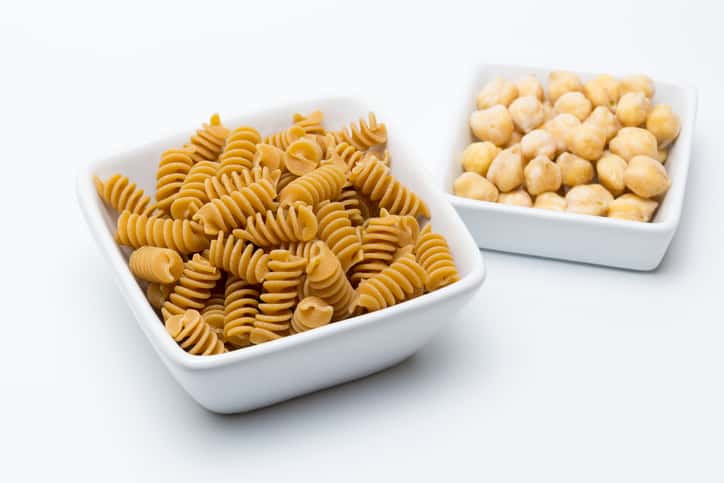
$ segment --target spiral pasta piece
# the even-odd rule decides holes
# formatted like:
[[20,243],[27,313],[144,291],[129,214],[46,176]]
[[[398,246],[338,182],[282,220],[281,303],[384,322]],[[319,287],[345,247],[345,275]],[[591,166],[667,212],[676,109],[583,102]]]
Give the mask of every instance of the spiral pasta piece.
[[204,123],[200,129],[190,138],[190,142],[183,147],[191,150],[191,156],[194,162],[207,161],[217,161],[224,147],[225,141],[230,131],[222,124],[218,114],[213,114],[208,124]]
[[203,318],[217,335],[223,338],[224,321],[225,313],[225,298],[223,292],[222,294],[212,293],[211,297],[206,301],[202,310],[200,311]]
[[364,118],[360,119],[358,123],[352,123],[341,130],[333,133],[338,143],[345,142],[362,151],[366,150],[373,146],[387,143],[387,130],[384,123],[378,123],[375,114],[370,111],[367,122]]
[[260,293],[257,287],[237,277],[229,277],[226,282],[224,307],[224,320],[223,335],[224,341],[235,347],[244,347],[250,345],[250,336],[258,311],[259,297]]
[[208,197],[205,190],[205,182],[215,176],[217,171],[218,163],[213,161],[200,161],[192,166],[185,178],[180,189],[170,207],[170,213],[172,217],[177,219],[184,218],[191,218],[202,205],[209,201]]
[[173,249],[182,254],[188,254],[200,251],[208,246],[208,240],[204,237],[200,224],[187,220],[181,220],[163,219],[156,216],[150,217],[143,215],[134,214],[128,211],[123,211],[117,221],[116,240],[119,244],[129,246],[133,248],[139,248],[146,245]]
[[311,240],[316,235],[318,228],[317,218],[310,206],[298,202],[292,205],[280,207],[274,212],[270,210],[264,214],[258,213],[247,218],[244,229],[234,230],[234,235],[261,247],[277,246],[283,242],[306,241]]
[[263,143],[271,145],[285,151],[291,143],[302,137],[306,134],[304,128],[294,125],[289,128],[268,136],[263,139]]
[[215,240],[212,240],[209,251],[209,262],[216,267],[232,274],[252,284],[257,284],[262,282],[268,272],[268,255],[261,249],[257,249],[252,245],[232,236],[224,237],[224,234],[220,232]]
[[341,142],[336,145],[335,150],[339,158],[343,160],[350,170],[360,161],[364,158],[365,153],[354,146],[346,142]]
[[323,112],[316,110],[306,116],[296,112],[293,117],[293,121],[294,125],[301,127],[307,135],[325,135],[327,130],[321,125],[323,121]]
[[363,281],[356,290],[357,295],[350,307],[350,314],[360,309],[370,312],[382,309],[404,301],[422,293],[427,281],[427,276],[425,270],[416,260],[414,254],[408,252],[398,258],[389,266],[374,276]]
[[275,188],[281,174],[280,170],[257,166],[251,169],[244,169],[240,171],[234,171],[229,174],[217,175],[204,181],[204,190],[208,201],[220,198],[233,192],[265,179],[269,181]]
[[200,254],[195,254],[192,259],[185,263],[182,275],[174,287],[168,298],[162,306],[162,313],[165,321],[172,315],[177,315],[188,309],[202,310],[221,276],[219,270]]
[[460,277],[446,239],[441,235],[433,232],[429,222],[421,231],[415,247],[415,254],[420,265],[424,268],[427,273],[428,279],[426,288],[431,291],[458,281]]
[[285,171],[281,173],[277,186],[277,192],[280,192],[293,181],[299,178],[299,177],[288,171]]
[[262,343],[282,336],[288,333],[294,309],[298,301],[301,279],[307,262],[303,259],[295,256],[284,250],[273,250],[270,254],[269,266],[270,270],[263,284],[260,302],[258,306],[259,312],[256,316],[253,329],[250,334],[250,341],[254,344]]
[[271,182],[265,178],[239,190],[210,201],[201,207],[192,219],[202,224],[205,234],[213,236],[220,232],[229,232],[233,229],[242,226],[248,217],[275,207],[276,190]]
[[176,342],[187,352],[193,355],[213,355],[225,353],[226,350],[223,343],[197,310],[187,310],[179,314],[170,317],[166,320],[165,325],[167,331]]
[[305,136],[291,143],[286,150],[285,164],[287,171],[297,176],[302,176],[312,171],[318,167],[322,158],[323,153],[322,149],[314,138],[309,136]]
[[391,216],[385,211],[382,216],[368,219],[362,229],[362,244],[363,260],[352,268],[350,279],[353,284],[357,285],[362,281],[371,277],[380,272],[391,264],[400,245],[401,231],[399,224],[399,218]]
[[303,258],[308,262],[312,245],[318,240],[309,240],[311,241],[284,242],[280,244],[279,248],[285,250],[289,251],[292,255]]
[[150,304],[156,309],[160,310],[162,306],[169,296],[173,289],[173,285],[167,284],[149,283],[146,290],[146,296]]
[[333,320],[338,320],[347,316],[350,305],[355,295],[354,290],[346,277],[340,262],[324,241],[317,241],[312,246],[306,270],[307,275],[303,287],[303,295],[308,296],[317,296],[334,308]]
[[369,157],[358,163],[350,174],[350,180],[357,190],[379,204],[380,208],[385,208],[393,214],[430,217],[430,212],[424,201],[406,187],[390,173],[390,169],[374,157]]
[[325,164],[303,176],[300,177],[290,183],[279,192],[279,199],[282,204],[289,204],[300,201],[315,207],[322,201],[327,200],[334,200],[339,196],[346,181],[346,174],[343,168],[339,164],[333,163]]
[[260,143],[256,145],[256,152],[253,160],[254,166],[268,168],[273,170],[280,169],[280,170],[285,168],[285,151],[271,144]]
[[334,310],[333,307],[318,297],[309,296],[300,301],[294,311],[291,323],[290,333],[298,333],[326,325],[331,322]]
[[325,242],[340,261],[343,271],[346,273],[351,266],[362,261],[363,257],[362,243],[356,231],[351,222],[347,211],[342,203],[325,201],[319,204],[316,214],[318,221],[318,237]]
[[187,148],[185,149],[170,149],[162,153],[156,176],[156,198],[157,206],[161,209],[166,209],[173,201],[175,196],[181,188],[186,177],[194,163],[192,156],[194,149]]
[[244,169],[251,169],[254,165],[254,159],[256,152],[256,145],[261,141],[261,137],[258,131],[252,127],[242,126],[232,131],[228,136],[223,151],[219,157],[220,164],[219,169],[219,174],[227,174]]
[[178,252],[172,249],[149,246],[143,246],[133,251],[130,256],[129,261],[129,267],[132,273],[140,279],[159,284],[169,284],[177,281],[183,273],[184,263]]
[[104,202],[119,212],[127,210],[133,213],[149,215],[152,212],[154,207],[150,205],[151,198],[141,189],[127,177],[117,173],[108,178],[105,182],[95,175],[93,179],[96,189],[99,195]]

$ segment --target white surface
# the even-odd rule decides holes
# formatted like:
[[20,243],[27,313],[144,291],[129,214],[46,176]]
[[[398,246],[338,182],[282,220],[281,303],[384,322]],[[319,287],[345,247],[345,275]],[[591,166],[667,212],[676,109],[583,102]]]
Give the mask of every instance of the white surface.
[[[3,480],[106,480],[231,481],[364,481],[400,479],[508,482],[721,482],[724,478],[724,328],[721,305],[724,264],[722,109],[724,105],[721,10],[703,2],[607,2],[590,5],[524,1],[462,5],[447,2],[415,7],[372,2],[341,7],[309,1],[290,4],[195,2],[177,6],[124,2],[121,6],[4,2],[0,8],[0,130],[3,140],[2,298],[3,302],[2,394],[0,416]],[[244,416],[218,417],[200,409],[170,377],[134,321],[77,209],[73,182],[82,163],[173,133],[205,118],[214,110],[234,114],[283,101],[336,94],[359,95],[393,115],[390,132],[418,136],[421,149],[443,154],[447,95],[480,61],[558,66],[583,70],[640,71],[660,78],[685,81],[699,87],[699,109],[687,195],[679,229],[661,268],[651,273],[637,273],[495,253],[485,254],[489,278],[467,311],[416,357],[385,373]]]
[[[156,313],[147,301],[144,290],[128,269],[127,257],[114,240],[117,214],[99,199],[93,179],[95,175],[105,179],[118,172],[123,173],[148,192],[156,185],[155,170],[149,169],[148,160],[158,160],[166,149],[183,145],[196,127],[192,125],[182,132],[124,153],[87,164],[78,177],[79,204],[121,291],[145,334],[169,370],[186,391],[205,408],[220,413],[235,413],[255,409],[375,373],[399,363],[417,351],[443,328],[447,328],[462,308],[479,289],[484,279],[485,271],[481,254],[467,229],[431,176],[415,167],[420,156],[410,145],[397,138],[389,141],[387,147],[394,155],[393,174],[427,202],[436,232],[445,236],[459,268],[460,280],[454,284],[389,308],[271,342],[216,356],[200,357],[187,354],[169,336]],[[254,125],[264,137],[287,128],[294,112],[308,113],[318,109],[324,112],[326,126],[341,126],[370,112],[371,106],[352,98],[335,97],[279,106],[228,118],[224,122],[229,129]],[[251,380],[261,381],[252,388],[238,383]],[[385,118],[385,111],[377,111],[377,115]]]
[[[460,96],[459,106],[450,122],[451,126],[448,145],[446,169],[439,176],[441,188],[451,194],[449,198],[467,225],[480,248],[489,249],[638,270],[652,270],[660,264],[679,223],[684,199],[695,122],[696,104],[696,90],[690,86],[675,85],[657,80],[653,104],[663,103],[670,105],[680,118],[681,132],[676,141],[671,147],[666,162],[666,169],[672,183],[651,223],[645,223],[505,205],[468,199],[453,195],[453,182],[462,172],[460,160],[462,151],[474,140],[468,122],[470,114],[475,108],[475,96],[489,81],[500,77],[512,81],[533,74],[547,87],[547,76],[551,69],[528,66],[482,65],[476,67],[473,77],[462,85],[464,95]],[[596,74],[577,72],[584,83],[590,81]]]

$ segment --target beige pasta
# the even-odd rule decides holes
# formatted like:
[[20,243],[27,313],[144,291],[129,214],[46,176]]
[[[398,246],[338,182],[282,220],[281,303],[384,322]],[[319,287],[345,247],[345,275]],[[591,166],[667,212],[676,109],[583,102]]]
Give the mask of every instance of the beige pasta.
[[125,210],[120,215],[117,221],[116,241],[120,244],[135,248],[139,248],[146,245],[173,249],[182,254],[188,254],[200,251],[207,247],[208,243],[199,224],[188,220],[179,220],[163,219],[155,216],[151,217],[135,214]]
[[202,310],[200,311],[203,318],[217,335],[223,338],[225,301],[224,294],[212,293],[211,297],[206,301]]
[[164,319],[167,320],[170,316],[180,314],[189,309],[202,310],[221,276],[221,274],[217,268],[210,264],[208,260],[199,254],[195,254],[192,259],[185,263],[182,275],[174,287],[161,309]]
[[290,328],[292,333],[299,333],[326,325],[331,322],[334,310],[332,306],[327,303],[319,297],[309,296],[300,301],[294,311]]
[[[357,226],[362,224],[367,217],[369,217],[368,204],[361,200],[359,194],[351,183],[348,180],[343,187],[340,196],[335,200],[342,204],[352,225]],[[363,215],[363,209],[365,212],[366,216]]]
[[428,223],[422,230],[415,246],[415,255],[418,262],[425,270],[427,274],[427,278],[426,289],[432,291],[450,284],[460,279],[460,277],[451,254],[446,240],[442,235],[432,232],[431,225]]
[[285,161],[286,153],[274,145],[259,143],[256,147],[256,152],[253,161],[255,166],[268,168],[273,170],[280,169],[280,170],[285,168]]
[[312,245],[306,271],[307,275],[303,287],[303,295],[308,296],[318,296],[334,308],[333,320],[339,320],[346,317],[355,294],[354,290],[346,276],[339,260],[325,242],[317,241]]
[[326,131],[322,125],[323,119],[323,113],[317,109],[307,116],[298,113],[294,114],[293,121],[295,125],[302,128],[307,135],[325,135]]
[[226,350],[223,343],[197,310],[187,310],[181,313],[168,318],[165,323],[166,330],[177,343],[187,352],[194,355],[213,355],[225,353]]
[[258,131],[252,127],[242,126],[232,131],[227,138],[223,151],[219,157],[220,165],[219,170],[219,174],[229,174],[233,172],[238,172],[244,169],[251,169],[254,165],[257,144],[261,142],[261,137]]
[[219,233],[216,239],[211,241],[209,252],[209,260],[212,265],[252,284],[256,284],[261,283],[268,272],[268,255],[261,249],[255,247],[251,244],[230,235],[225,238],[223,233]]
[[246,220],[244,229],[234,230],[234,235],[261,247],[268,247],[277,246],[283,242],[308,241],[314,238],[318,229],[318,223],[317,218],[310,206],[298,202],[292,205],[279,207],[276,211],[268,211],[264,214],[257,213]]
[[297,176],[302,176],[314,170],[318,167],[323,155],[323,151],[315,139],[310,136],[306,136],[291,143],[286,150],[285,164],[286,170]]
[[176,282],[180,277],[183,271],[184,263],[181,257],[177,251],[170,249],[151,246],[144,246],[137,249],[130,255],[129,262],[129,267],[132,273],[140,279],[159,284],[170,284]]
[[318,223],[318,237],[326,243],[341,263],[343,271],[347,272],[351,266],[362,261],[363,257],[362,244],[357,232],[353,226],[347,211],[342,203],[338,202],[323,201],[319,206],[316,212]]
[[281,173],[277,186],[277,192],[280,192],[293,181],[299,178],[299,177],[288,171],[285,171]]
[[370,157],[357,164],[350,174],[350,180],[357,190],[379,204],[379,208],[386,208],[391,214],[421,216],[430,217],[430,212],[424,201],[406,187],[390,173],[390,169],[377,159]]
[[276,206],[276,190],[269,180],[264,179],[217,199],[212,200],[200,208],[192,219],[202,224],[204,231],[207,235],[215,236],[219,232],[227,232],[244,225],[246,218],[258,212],[263,212]]
[[337,155],[343,160],[350,170],[360,161],[364,158],[365,152],[361,151],[347,142],[341,142],[336,145],[335,151]]
[[288,242],[284,242],[279,245],[279,248],[285,250],[289,251],[293,255],[303,258],[308,262],[312,245],[318,240],[314,240],[306,241]]
[[206,160],[213,161],[217,161],[224,147],[225,141],[230,131],[221,123],[219,114],[213,114],[208,124],[204,123],[200,129],[192,136],[189,143],[183,147],[191,150],[191,156],[195,163]]
[[167,285],[155,283],[149,283],[146,290],[146,296],[150,304],[156,309],[160,310],[162,306],[169,296],[173,289],[173,285]]
[[387,131],[384,123],[378,123],[374,113],[369,113],[367,121],[361,117],[358,123],[352,123],[344,129],[334,133],[336,139],[338,143],[346,142],[360,150],[366,150],[373,146],[384,144],[387,142]]
[[226,283],[224,309],[224,322],[223,335],[224,341],[235,347],[244,347],[250,345],[250,336],[258,312],[259,296],[259,290],[253,285],[248,282],[237,277],[229,277]]
[[198,210],[202,205],[209,201],[205,188],[206,181],[215,177],[217,171],[218,163],[213,161],[200,161],[192,167],[185,178],[179,191],[171,205],[170,210],[171,216],[176,219],[185,218],[191,218]]
[[306,134],[304,128],[294,125],[289,128],[266,137],[263,139],[263,143],[271,145],[285,151],[291,143],[302,137]]
[[346,181],[346,174],[343,168],[337,163],[325,164],[301,177],[297,178],[282,189],[279,193],[279,201],[283,204],[291,204],[295,202],[300,201],[315,207],[322,201],[327,200],[334,200],[339,196]]
[[158,208],[165,209],[171,204],[175,196],[181,188],[187,175],[194,163],[192,157],[193,149],[169,149],[162,154],[157,171],[156,178],[156,201]]
[[379,310],[404,301],[423,292],[427,282],[427,276],[425,270],[416,260],[412,253],[407,253],[397,258],[394,262],[379,273],[361,283],[356,291],[357,297],[350,307],[350,314],[360,309],[369,312]]
[[390,216],[385,212],[384,216],[377,217],[368,219],[362,229],[362,242],[363,260],[352,268],[350,279],[353,285],[357,285],[362,281],[384,270],[394,259],[395,254],[398,250],[402,233],[396,217]]
[[141,189],[127,177],[120,174],[114,174],[104,182],[98,177],[94,175],[94,181],[98,194],[105,203],[119,212],[127,210],[133,213],[149,215],[153,211],[154,207],[150,204],[151,198]]
[[273,250],[270,254],[269,266],[270,270],[265,279],[260,297],[259,312],[256,316],[254,327],[250,335],[250,340],[254,345],[283,336],[288,333],[294,309],[298,301],[301,280],[306,266],[306,261],[283,250]]
[[240,171],[234,171],[229,174],[217,175],[204,181],[204,191],[208,201],[220,198],[222,196],[231,194],[234,191],[238,191],[252,184],[260,181],[264,179],[268,180],[275,188],[281,174],[280,170],[257,166],[251,169],[243,169]]

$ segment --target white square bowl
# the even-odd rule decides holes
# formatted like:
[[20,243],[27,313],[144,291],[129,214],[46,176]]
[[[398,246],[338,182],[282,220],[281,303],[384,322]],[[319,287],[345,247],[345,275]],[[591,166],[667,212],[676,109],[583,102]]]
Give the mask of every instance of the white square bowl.
[[[389,126],[393,173],[426,201],[431,211],[434,230],[446,236],[462,279],[449,286],[392,307],[270,342],[215,356],[194,356],[183,351],[167,333],[161,321],[147,301],[143,291],[128,268],[126,250],[122,250],[114,241],[115,215],[106,208],[96,193],[92,179],[93,175],[105,177],[117,172],[125,174],[147,191],[153,193],[158,158],[165,149],[184,144],[195,127],[181,134],[90,164],[79,175],[77,186],[79,202],[90,228],[141,328],[171,373],[186,391],[202,406],[214,412],[230,413],[247,411],[377,372],[400,362],[421,348],[443,325],[452,322],[456,314],[483,282],[485,274],[484,264],[478,248],[456,212],[421,167],[417,155],[395,137],[395,127],[389,125],[390,118],[381,117]],[[293,113],[322,109],[327,127],[337,127],[366,115],[370,109],[362,103],[349,98],[331,98],[285,106],[224,121],[227,126],[252,125],[265,134],[288,127]]]
[[[480,65],[470,83],[464,86],[464,98],[451,123],[453,133],[448,145],[448,162],[445,174],[441,178],[444,190],[468,227],[480,248],[639,270],[653,270],[660,264],[677,229],[683,205],[696,112],[696,93],[693,88],[679,86],[655,80],[656,91],[653,102],[670,104],[681,121],[681,133],[670,149],[666,165],[672,184],[651,223],[646,223],[498,204],[459,197],[453,194],[453,182],[462,172],[460,157],[465,147],[474,140],[467,121],[475,108],[475,96],[488,81],[498,76],[512,80],[527,74],[534,74],[545,85],[548,73],[552,70],[535,67],[496,65]],[[585,83],[595,74],[577,72]]]

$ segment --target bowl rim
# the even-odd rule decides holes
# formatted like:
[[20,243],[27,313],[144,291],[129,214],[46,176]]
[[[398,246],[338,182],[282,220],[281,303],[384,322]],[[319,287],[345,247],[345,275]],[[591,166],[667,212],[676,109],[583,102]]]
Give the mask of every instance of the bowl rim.
[[[691,149],[697,112],[698,98],[697,90],[693,85],[655,78],[655,85],[665,85],[676,90],[682,98],[685,109],[679,114],[681,122],[680,134],[676,141],[680,148],[681,164],[676,183],[664,196],[672,196],[670,215],[660,221],[642,222],[604,217],[517,206],[464,198],[454,194],[450,185],[444,181],[443,190],[454,206],[481,213],[496,210],[516,216],[545,219],[555,222],[569,222],[573,224],[607,226],[613,229],[641,232],[660,233],[670,232],[677,227],[682,213],[689,168],[691,161]],[[521,64],[479,63],[472,68],[469,84],[486,71],[507,70],[524,70],[550,72],[556,70],[571,72],[584,77],[589,77],[602,74],[572,69]],[[455,164],[450,162],[442,179],[447,181],[447,176]],[[620,77],[627,75],[609,71],[605,73]],[[463,95],[468,96],[470,92],[466,90]],[[450,150],[452,142],[445,148]]]
[[[450,212],[454,215],[453,225],[465,240],[461,245],[476,252],[470,272],[453,284],[385,309],[361,315],[322,327],[223,354],[208,356],[198,356],[187,353],[169,336],[154,310],[147,300],[140,286],[128,267],[121,250],[104,221],[104,207],[93,182],[94,171],[108,164],[117,163],[118,158],[145,151],[167,140],[179,137],[182,133],[173,133],[130,149],[84,164],[76,177],[76,195],[83,215],[104,257],[110,264],[116,282],[141,328],[155,349],[166,361],[190,371],[213,369],[241,363],[250,359],[257,359],[330,337],[343,332],[362,330],[405,312],[416,311],[448,299],[456,298],[472,292],[482,285],[486,276],[485,262],[472,237],[456,210],[450,205]],[[276,103],[265,109],[260,109],[228,117],[232,119],[262,116],[274,111],[303,112],[316,105],[335,103],[360,106],[367,110],[367,104],[353,96],[331,96],[290,103]],[[440,197],[435,202],[450,203],[449,199],[431,182],[432,178],[427,167],[415,165],[415,180],[427,186],[428,190]],[[419,159],[419,155],[411,145],[396,137],[395,144],[404,146],[403,151],[412,154],[411,158]],[[184,133],[193,132],[194,126]]]

